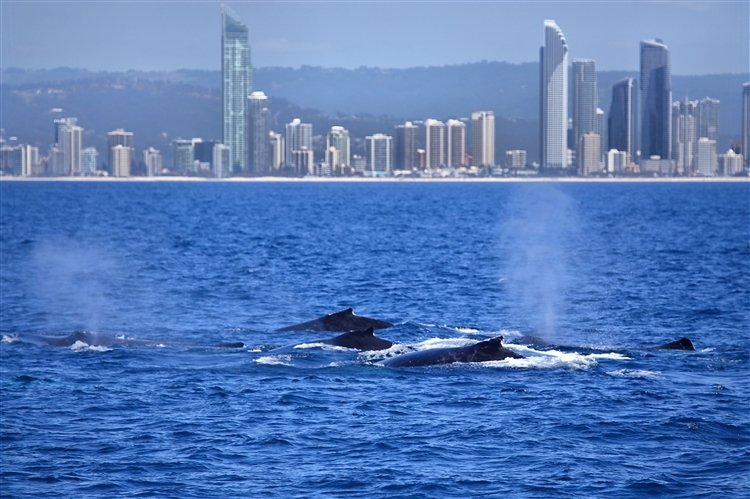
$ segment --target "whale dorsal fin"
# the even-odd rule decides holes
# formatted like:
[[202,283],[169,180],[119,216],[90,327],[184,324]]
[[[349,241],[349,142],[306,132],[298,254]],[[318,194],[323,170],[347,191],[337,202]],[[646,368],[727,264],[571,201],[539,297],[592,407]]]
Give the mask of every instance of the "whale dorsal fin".
[[374,336],[374,329],[373,327],[369,327],[364,331],[364,335],[370,336]]

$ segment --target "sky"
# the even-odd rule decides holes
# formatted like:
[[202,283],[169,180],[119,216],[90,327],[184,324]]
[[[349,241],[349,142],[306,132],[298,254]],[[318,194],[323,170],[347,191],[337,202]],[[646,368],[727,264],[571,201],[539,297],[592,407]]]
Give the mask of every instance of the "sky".
[[[673,74],[684,75],[750,72],[750,1],[671,1],[417,1],[232,1],[226,2],[248,25],[253,67],[298,67],[303,65],[351,68],[361,67],[399,68],[471,63],[484,60],[517,63],[537,61],[546,18],[555,20],[567,38],[570,58],[595,59],[598,70],[637,70],[639,66],[639,41],[645,39],[661,38],[670,48]],[[50,69],[64,66],[99,71],[198,69],[220,70],[220,3],[216,1],[80,0],[75,1],[37,0],[0,0],[0,64],[2,68]]]

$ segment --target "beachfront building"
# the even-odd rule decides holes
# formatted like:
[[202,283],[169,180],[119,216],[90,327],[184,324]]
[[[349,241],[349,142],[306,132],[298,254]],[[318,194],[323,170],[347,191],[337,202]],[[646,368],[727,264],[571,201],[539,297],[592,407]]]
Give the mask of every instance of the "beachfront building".
[[239,16],[227,5],[222,4],[221,10],[222,22],[221,48],[222,52],[222,80],[223,144],[229,147],[230,164],[232,173],[241,174],[248,174],[247,155],[247,120],[248,98],[252,91],[252,78],[251,55],[248,39],[248,29],[240,20]]
[[389,174],[392,170],[392,137],[384,134],[376,134],[366,137],[366,172],[372,175],[380,175]]
[[568,48],[566,40],[562,32],[553,20],[544,20],[544,44],[540,49],[541,79],[540,127],[541,131],[541,168],[558,169],[566,168],[568,163],[568,147],[567,140],[568,118]]
[[451,119],[446,122],[446,158],[447,162],[446,166],[450,168],[458,168],[464,166],[465,158],[466,126],[462,121]]
[[472,113],[471,120],[472,145],[471,158],[471,166],[495,166],[495,119],[493,111],[478,111]]

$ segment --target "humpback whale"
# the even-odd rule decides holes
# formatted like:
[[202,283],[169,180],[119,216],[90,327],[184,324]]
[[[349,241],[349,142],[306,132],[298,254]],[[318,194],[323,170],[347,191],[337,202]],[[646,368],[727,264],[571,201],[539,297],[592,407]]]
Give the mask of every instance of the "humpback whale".
[[[649,347],[621,348],[625,350],[674,350],[695,351],[695,348],[690,338],[684,337],[679,340],[657,346]],[[513,340],[511,343],[521,345],[536,347],[549,347],[554,346],[570,348],[584,348],[579,346],[571,345],[556,344],[548,341],[538,336],[532,335],[527,335]]]
[[281,328],[276,330],[280,332],[289,331],[314,331],[343,332],[359,330],[364,330],[371,328],[375,330],[390,328],[394,324],[384,321],[355,315],[351,307],[344,310],[327,315],[314,320]]
[[[116,345],[123,346],[156,346],[170,344],[165,342],[156,341],[114,336],[100,333],[81,331],[77,331],[65,336],[37,335],[19,335],[19,340],[30,343],[42,346],[70,347],[77,342],[81,342],[89,346],[100,346],[107,347]],[[212,347],[235,348],[243,348],[245,345],[241,342],[228,342],[211,345]],[[202,346],[200,345],[187,345],[190,346]]]
[[[394,343],[378,337],[374,335],[374,329],[371,327],[363,330],[350,331],[331,338],[316,340],[303,343],[304,344],[325,344],[366,351],[384,350],[390,348]],[[281,347],[270,351],[276,353],[285,352],[293,349],[298,345],[290,345],[292,346]]]
[[390,367],[412,367],[454,363],[483,362],[512,358],[521,359],[525,357],[502,346],[503,336],[498,336],[494,338],[482,341],[473,345],[462,347],[437,348],[408,353],[380,361],[379,364]]

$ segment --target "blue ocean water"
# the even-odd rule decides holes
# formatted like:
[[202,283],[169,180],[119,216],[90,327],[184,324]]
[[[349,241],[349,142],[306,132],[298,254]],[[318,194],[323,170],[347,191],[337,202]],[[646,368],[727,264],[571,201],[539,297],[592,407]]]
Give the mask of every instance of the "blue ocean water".
[[[355,497],[359,498],[514,497],[748,497],[750,493],[750,183],[616,183],[0,182],[0,497]],[[510,346],[527,359],[400,369],[377,366],[376,361],[408,350],[468,344],[500,334],[510,341],[523,334],[537,334],[565,347],[546,349]],[[364,353],[309,343],[329,334],[273,332],[279,327],[307,320],[351,306],[360,314],[396,323],[377,334],[397,343],[390,351]],[[160,346],[43,346],[27,341],[31,334],[66,335],[78,330],[156,341]],[[684,337],[692,338],[696,352],[638,350]],[[269,352],[273,347],[303,342],[309,345],[283,354]],[[243,341],[248,347],[235,349],[208,346],[223,341]]]

